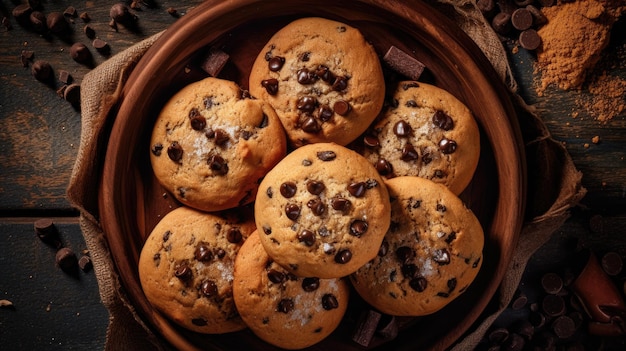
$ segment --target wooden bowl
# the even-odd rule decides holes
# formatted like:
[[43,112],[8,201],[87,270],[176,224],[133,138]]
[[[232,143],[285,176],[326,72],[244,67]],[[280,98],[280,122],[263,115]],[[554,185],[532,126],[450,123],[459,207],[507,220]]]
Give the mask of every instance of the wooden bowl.
[[[450,346],[475,322],[495,293],[509,264],[521,229],[525,199],[525,162],[519,125],[506,88],[475,43],[442,14],[420,1],[353,0],[349,1],[307,0],[276,1],[240,0],[226,2],[216,0],[203,3],[173,24],[146,53],[131,74],[124,88],[108,143],[99,196],[101,222],[122,284],[138,314],[154,331],[177,349],[275,349],[256,338],[249,330],[225,335],[202,335],[183,330],[152,308],[143,294],[138,277],[137,264],[143,243],[161,217],[179,205],[157,182],[152,172],[149,159],[149,141],[154,120],[165,101],[183,86],[206,76],[199,68],[199,59],[209,46],[218,46],[231,56],[220,77],[233,80],[246,89],[249,70],[254,59],[272,34],[293,19],[308,16],[318,16],[342,21],[360,29],[382,56],[392,44],[414,55],[428,67],[422,79],[450,91],[472,110],[480,126],[482,139],[479,165],[471,184],[461,196],[478,216],[485,230],[486,239],[483,265],[478,277],[467,291],[440,312],[405,323],[397,338],[384,346],[396,349],[442,349]],[[347,314],[339,328],[329,338],[309,349],[315,350],[334,349],[363,350],[350,339],[359,311],[368,307],[354,295]]]

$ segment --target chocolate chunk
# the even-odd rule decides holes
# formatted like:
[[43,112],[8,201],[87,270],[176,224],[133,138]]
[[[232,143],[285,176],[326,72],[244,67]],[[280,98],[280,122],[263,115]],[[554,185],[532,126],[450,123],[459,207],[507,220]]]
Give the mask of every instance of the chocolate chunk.
[[366,233],[368,229],[368,224],[366,221],[360,220],[354,220],[350,225],[350,234],[359,237]]
[[348,192],[353,196],[359,198],[365,196],[366,186],[365,182],[356,182],[348,185],[347,188]]
[[211,155],[208,160],[207,163],[208,164],[210,169],[218,175],[223,175],[227,174],[229,169],[227,164],[226,162],[221,156],[217,155]]
[[322,305],[325,310],[330,310],[335,309],[339,307],[339,304],[337,298],[332,294],[326,294],[322,296]]
[[190,111],[189,115],[190,119],[190,123],[193,130],[200,131],[204,130],[206,126],[206,118],[199,113],[197,109],[196,110],[195,108]]
[[76,107],[79,107],[80,103],[80,85],[75,83],[73,83],[68,85],[64,91],[63,98],[71,104]]
[[337,91],[342,91],[346,89],[347,89],[348,84],[348,80],[346,77],[340,76],[335,77],[335,78],[331,87],[332,90]]
[[364,144],[369,147],[376,147],[380,146],[380,142],[378,138],[374,136],[370,135],[366,135],[363,139]]
[[362,312],[358,320],[356,329],[354,331],[352,336],[352,340],[361,345],[365,347],[369,346],[370,343],[377,329],[378,324],[381,318],[381,314],[377,312],[372,310]]
[[418,80],[424,70],[425,66],[424,64],[407,53],[394,46],[391,46],[383,57],[383,61],[390,67],[397,72],[413,80]]
[[454,128],[454,122],[452,118],[447,114],[441,110],[437,110],[433,115],[432,120],[433,124],[442,129],[446,131],[448,131]]
[[320,284],[319,279],[320,278],[312,277],[308,277],[303,279],[302,284],[303,291],[310,292],[314,291],[318,289]]
[[296,204],[288,203],[290,204],[285,205],[285,213],[287,217],[293,221],[297,220],[300,215],[301,210],[299,206]]
[[319,124],[316,119],[311,116],[306,118],[305,119],[301,124],[301,128],[304,132],[312,134],[316,134],[317,133],[321,130],[321,126]]
[[324,183],[320,181],[310,180],[312,181],[307,182],[307,188],[308,192],[314,195],[318,195],[322,193],[324,191],[325,187]]
[[419,156],[412,144],[408,143],[406,143],[402,148],[401,160],[408,162],[418,160]]
[[417,292],[423,292],[427,287],[428,282],[427,282],[426,278],[419,276],[414,278],[409,281],[409,286],[414,290]]
[[302,96],[304,97],[300,97],[297,101],[297,106],[296,104],[297,109],[302,111],[305,112],[313,112],[315,109],[317,105],[317,100],[315,97],[311,96]]
[[178,163],[182,160],[183,154],[183,150],[181,145],[176,141],[173,141],[167,150],[168,155],[171,160]]
[[530,28],[533,24],[533,18],[531,13],[527,9],[523,8],[518,8],[512,13],[511,18],[511,22],[514,28],[522,31]]
[[618,253],[614,252],[608,252],[602,256],[601,260],[601,264],[603,269],[608,275],[613,276],[617,276],[622,270],[623,266],[623,262],[621,257]]
[[64,84],[69,84],[72,82],[72,78],[71,74],[67,71],[65,70],[59,70],[58,77],[59,81]]
[[93,40],[92,45],[98,52],[104,55],[108,55],[110,52],[110,47],[107,42],[101,39],[97,38]]
[[280,192],[282,196],[286,198],[290,198],[294,196],[297,190],[297,185],[293,182],[285,182],[281,184],[280,188]]
[[526,6],[526,10],[532,15],[534,25],[539,26],[544,24],[547,23],[547,18],[540,9],[536,7],[531,4],[530,4]]
[[64,15],[60,12],[50,12],[46,17],[46,23],[48,28],[52,33],[57,34],[61,34],[59,35],[66,34],[70,29],[69,24],[66,19]]
[[228,54],[217,48],[211,47],[202,59],[201,68],[203,70],[208,74],[213,77],[217,77],[227,63],[230,57]]
[[216,129],[214,130],[215,144],[219,146],[223,146],[230,140],[230,136],[227,132],[222,129]]
[[69,18],[75,18],[78,16],[77,11],[73,6],[68,6],[64,12],[63,11],[63,15]]
[[63,247],[58,250],[55,257],[56,263],[59,268],[68,273],[76,272],[77,265],[78,261],[76,256],[74,252],[70,249],[66,247]]
[[89,256],[85,255],[82,255],[80,259],[78,261],[79,268],[84,272],[88,272],[89,271],[93,268],[93,264],[92,261]]
[[294,308],[294,303],[292,299],[283,299],[278,303],[276,311],[284,313],[288,313],[291,312]]
[[48,218],[43,218],[38,220],[34,224],[34,228],[35,232],[40,239],[44,242],[58,249],[58,248],[63,247],[59,237],[59,233],[57,228],[52,220]]
[[398,136],[399,137],[407,137],[411,135],[412,129],[410,125],[406,122],[404,121],[400,121],[395,124],[393,128],[394,134]]
[[323,105],[319,107],[318,112],[318,117],[320,121],[325,122],[329,121],[332,117],[334,112],[328,105]]
[[511,29],[511,15],[505,12],[501,12],[496,14],[492,20],[492,27],[497,34],[505,35],[509,33]]
[[402,246],[398,248],[395,250],[396,257],[400,263],[405,264],[415,257],[415,253],[411,247],[406,246]]
[[271,95],[276,95],[278,92],[279,87],[279,83],[277,79],[271,78],[270,79],[266,79],[261,81],[261,86],[266,89],[267,93]]
[[126,25],[131,25],[137,20],[136,16],[131,13],[129,8],[123,3],[115,3],[111,8],[109,14],[111,19],[117,23],[120,23]]
[[541,44],[541,38],[538,34],[535,29],[528,29],[521,32],[519,36],[519,42],[521,46],[525,49],[530,50],[536,50]]
[[440,140],[438,145],[440,150],[445,154],[450,154],[455,152],[457,147],[457,143],[453,140],[448,139],[444,138],[445,139]]
[[316,80],[317,76],[305,68],[301,68],[303,69],[298,70],[296,74],[298,83],[305,85],[313,84]]
[[561,315],[565,312],[565,303],[562,297],[555,295],[546,295],[542,301],[542,309],[547,316],[555,317]]
[[174,271],[174,275],[182,281],[187,282],[191,280],[193,274],[192,271],[191,267],[185,262],[180,262],[176,267]]
[[160,156],[162,152],[163,146],[161,143],[157,143],[151,148],[151,152],[156,156]]
[[379,159],[374,165],[379,174],[384,175],[388,175],[392,174],[393,169],[391,163],[384,159]]
[[270,71],[276,72],[281,70],[285,62],[285,57],[275,56],[271,58],[270,58],[268,62],[268,67]]
[[335,159],[336,157],[336,153],[332,151],[321,151],[316,153],[317,158],[321,160],[322,161],[331,161]]
[[331,205],[334,210],[345,212],[346,211],[351,207],[351,202],[347,199],[340,197],[336,197],[331,199]]
[[80,13],[79,17],[84,23],[88,23],[92,20],[91,19],[90,15],[86,12],[82,12],[83,13]]
[[274,269],[270,269],[267,273],[268,278],[272,283],[279,284],[285,281],[286,281],[286,275],[282,272]]
[[448,250],[444,248],[442,249],[438,249],[433,252],[433,260],[440,265],[446,265],[450,263],[450,254]]
[[312,199],[307,202],[307,206],[312,212],[315,216],[322,216],[326,211],[326,206],[322,200],[318,198],[314,198],[316,199]]
[[336,263],[343,264],[347,263],[351,260],[352,256],[351,250],[345,249],[340,251],[335,255],[334,259]]
[[49,81],[52,75],[52,68],[50,64],[46,61],[40,60],[36,60],[33,64],[31,68],[31,72],[34,77],[39,81],[44,82]]
[[401,266],[401,272],[404,278],[410,279],[416,276],[417,274],[417,269],[418,271],[417,265],[413,264],[405,264]]
[[333,111],[339,115],[341,116],[345,116],[349,114],[352,109],[351,105],[347,102],[344,100],[339,100],[333,104]]
[[30,14],[29,19],[31,24],[34,30],[38,32],[44,32],[47,28],[47,22],[46,17],[42,12],[38,11],[34,11]]
[[218,294],[218,287],[216,283],[212,280],[206,280],[201,283],[200,288],[200,292],[206,297],[210,297],[217,296]]
[[315,75],[320,78],[325,82],[329,83],[333,81],[334,81],[335,77],[333,73],[330,71],[328,67],[321,65],[315,70]]
[[316,238],[315,237],[315,233],[309,230],[304,229],[306,230],[303,230],[297,234],[297,239],[301,242],[305,244],[307,246],[312,246],[315,242]]
[[227,233],[226,239],[231,243],[237,244],[235,243],[240,243],[243,239],[241,231],[237,228],[230,228]]
[[29,23],[29,19],[31,12],[32,14],[33,8],[28,4],[20,4],[13,8],[12,13],[13,17],[15,18],[17,22],[23,25],[27,25]]
[[575,323],[569,316],[563,315],[558,317],[553,321],[551,326],[552,330],[557,337],[561,339],[565,339],[569,338],[575,334],[576,330]]
[[549,294],[557,294],[562,291],[563,285],[563,281],[559,275],[555,273],[547,273],[542,276],[541,280],[541,284],[545,292]]

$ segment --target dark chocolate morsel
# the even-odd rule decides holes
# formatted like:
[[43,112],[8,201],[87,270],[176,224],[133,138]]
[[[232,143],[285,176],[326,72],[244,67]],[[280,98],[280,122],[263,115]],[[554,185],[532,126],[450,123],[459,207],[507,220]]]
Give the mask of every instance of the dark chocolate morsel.
[[92,45],[97,51],[104,55],[107,55],[110,51],[110,47],[107,42],[99,38],[97,38],[93,40]]
[[227,132],[222,129],[216,129],[214,130],[215,136],[214,134],[215,140],[215,144],[219,146],[223,146],[230,140],[230,136]]
[[90,271],[93,267],[93,263],[89,256],[85,255],[82,255],[80,259],[78,261],[78,265],[80,269],[84,272],[86,272]]
[[451,154],[455,152],[457,147],[457,143],[453,140],[447,139],[445,138],[439,141],[439,149],[445,154]]
[[323,161],[331,161],[335,159],[336,157],[336,153],[332,151],[321,151],[316,153],[317,158]]
[[314,134],[318,133],[321,129],[321,127],[315,118],[311,116],[309,116],[302,122],[301,127],[302,130],[307,133]]
[[290,198],[294,196],[297,190],[297,185],[293,182],[285,182],[281,184],[280,188],[280,192],[282,196],[286,198]]
[[329,121],[332,117],[334,113],[333,109],[332,109],[327,105],[321,105],[318,110],[318,119],[323,122],[325,122]]
[[398,248],[395,250],[396,257],[400,263],[405,264],[409,262],[414,256],[415,258],[415,253],[411,247],[407,246],[402,246]]
[[352,254],[350,250],[346,249],[342,250],[341,250],[336,254],[334,259],[336,263],[343,264],[347,263],[351,260],[352,256]]
[[448,250],[444,248],[445,249],[438,249],[433,252],[433,260],[440,265],[446,265],[450,263],[450,254]]
[[547,22],[547,18],[542,11],[538,8],[531,4],[530,4],[526,6],[526,10],[528,10],[531,14],[533,18],[533,25],[538,26],[545,24]]
[[341,76],[337,76],[334,80],[331,87],[333,91],[342,91],[346,89],[348,85],[348,79],[345,77]]
[[194,258],[199,261],[209,261],[213,259],[213,251],[212,253],[210,246],[206,243],[202,242],[197,245],[195,250],[194,253]]
[[212,155],[208,158],[207,163],[212,171],[218,175],[224,175],[228,173],[229,167],[228,169],[228,165],[226,162],[221,156],[217,155]]
[[611,276],[615,276],[619,275],[622,271],[623,265],[623,261],[621,257],[618,253],[614,252],[608,252],[602,256],[601,260],[601,264],[603,269],[607,274]]
[[49,242],[58,241],[58,230],[51,218],[43,218],[38,220],[34,224],[34,228],[37,235],[41,240],[45,242]]
[[533,18],[531,13],[525,8],[518,8],[512,13],[511,18],[511,22],[514,28],[522,31],[530,28],[533,24]]
[[392,169],[392,164],[386,160],[381,158],[374,165],[379,174],[383,175],[387,175],[392,174],[393,168]]
[[514,351],[522,351],[524,348],[526,343],[524,338],[518,334],[516,333],[510,333],[509,337],[504,341],[503,345],[505,350]]
[[519,41],[520,45],[525,49],[530,50],[536,50],[541,44],[541,38],[535,29],[530,28],[521,32],[519,36]]
[[565,315],[561,315],[553,321],[551,326],[552,330],[556,336],[560,339],[567,339],[573,336],[576,332],[576,327],[575,323],[571,317]]
[[305,244],[307,246],[311,246],[315,243],[316,237],[315,239],[315,235],[314,231],[306,230],[307,229],[303,230],[297,234],[297,239],[301,242]]
[[34,77],[39,81],[43,82],[47,81],[51,78],[52,72],[52,68],[50,64],[46,61],[40,60],[36,60],[33,64],[31,68],[31,72]]
[[67,86],[63,93],[63,98],[74,106],[79,108],[80,104],[80,85],[75,83],[72,83]]
[[408,162],[416,160],[420,157],[419,156],[412,144],[408,143],[406,143],[402,148],[401,160]]
[[355,182],[357,183],[352,183],[347,186],[347,189],[350,194],[355,197],[359,198],[365,195],[366,187],[366,186],[365,182]]
[[546,315],[554,317],[561,315],[565,312],[566,307],[563,298],[557,295],[546,295],[542,301],[542,308]]
[[377,137],[370,135],[366,135],[363,139],[364,144],[369,147],[375,147],[380,146],[380,142]]
[[69,24],[66,19],[64,15],[60,12],[50,12],[46,17],[46,23],[48,28],[52,33],[57,34],[64,34],[70,30]]
[[278,302],[277,309],[276,309],[278,312],[287,313],[291,312],[294,308],[294,300],[285,298]]
[[404,121],[400,121],[395,124],[393,128],[394,134],[398,136],[399,137],[408,137],[411,133],[412,129],[410,125],[406,122]]
[[492,27],[498,34],[505,35],[511,30],[511,15],[504,12],[499,12],[501,13],[496,14],[492,20]]
[[447,114],[441,110],[437,110],[433,115],[432,120],[433,124],[434,124],[438,127],[446,131],[448,131],[454,128],[454,122],[452,118]]
[[302,284],[303,291],[310,292],[314,291],[318,289],[320,284],[319,279],[320,278],[312,277],[308,277],[303,279]]
[[202,70],[208,74],[213,77],[217,77],[224,67],[230,58],[228,54],[216,48],[212,47],[203,58],[201,65]]
[[160,156],[163,148],[163,145],[160,143],[155,143],[151,149],[151,152],[156,156]]
[[305,68],[301,68],[303,69],[298,70],[296,74],[297,80],[299,84],[306,85],[313,84],[316,80],[316,75]]
[[217,296],[218,294],[218,289],[217,285],[214,281],[210,280],[206,280],[201,283],[200,290],[204,296],[208,297]]
[[270,71],[276,72],[280,70],[283,66],[285,62],[285,57],[275,56],[271,58],[270,58],[268,62],[268,67]]
[[349,114],[352,109],[352,107],[347,101],[343,100],[339,100],[333,104],[333,111],[339,115],[341,116],[345,116]]
[[381,314],[373,310],[362,311],[358,320],[356,328],[353,333],[352,340],[364,347],[368,347],[376,331],[379,322],[381,318]]
[[70,55],[74,61],[78,62],[79,63],[89,63],[92,59],[92,55],[88,48],[85,44],[79,42],[75,42],[70,48]]
[[322,216],[326,211],[326,206],[322,200],[318,198],[313,198],[315,199],[312,199],[307,202],[307,206],[312,212],[315,216]]
[[170,145],[167,150],[168,156],[172,161],[176,162],[180,162],[183,156],[183,149],[181,145],[176,141],[175,141],[170,144]]
[[383,57],[383,61],[390,67],[397,72],[415,81],[419,79],[424,70],[425,66],[424,64],[407,53],[392,45]]
[[279,87],[279,83],[277,79],[271,78],[270,79],[266,79],[261,81],[261,83],[262,87],[266,89],[267,93],[271,95],[276,95],[278,92]]
[[192,273],[193,275],[191,268],[186,262],[182,262],[175,268],[174,275],[182,281],[184,282],[188,282],[192,277]]
[[77,265],[77,258],[74,252],[70,248],[63,247],[58,250],[55,257],[56,263],[63,271],[68,272],[72,272],[76,269]]
[[29,19],[31,24],[35,30],[35,31],[40,32],[44,32],[47,28],[46,17],[42,12],[38,11],[34,11],[30,14]]
[[426,288],[428,284],[426,278],[419,276],[418,277],[412,278],[409,282],[409,286],[414,290],[418,292],[423,292]]
[[325,187],[324,183],[320,181],[310,180],[312,181],[307,182],[307,189],[310,193],[314,195],[318,195],[322,193],[324,191]]
[[386,256],[389,250],[389,244],[387,240],[385,239],[383,239],[377,255],[381,257],[382,257]]
[[317,105],[317,100],[315,97],[311,96],[301,96],[297,101],[297,106],[296,104],[297,109],[306,112],[313,112],[315,109]]
[[557,294],[562,291],[563,285],[563,281],[561,277],[555,273],[550,272],[543,275],[541,279],[541,284],[545,292],[549,294]]
[[301,210],[300,207],[296,204],[288,203],[290,204],[285,205],[285,214],[287,217],[293,221],[297,220],[297,219],[300,215]]
[[351,202],[347,199],[340,197],[336,197],[332,199],[331,200],[331,206],[332,206],[334,210],[341,211],[346,211],[350,208],[351,204]]
[[490,331],[487,337],[490,342],[494,344],[501,344],[508,338],[510,334],[508,329],[501,327],[494,329]]
[[206,319],[202,318],[194,318],[191,320],[192,324],[193,324],[197,326],[205,326],[209,323],[208,322]]
[[325,310],[330,310],[335,309],[339,307],[339,304],[337,298],[332,294],[326,294],[322,296],[322,305]]
[[368,228],[368,224],[366,221],[360,220],[354,220],[350,225],[350,234],[359,237],[367,232]]
[[243,238],[241,231],[237,228],[230,228],[227,232],[227,240],[231,243],[240,243]]
[[268,278],[272,283],[279,284],[285,281],[286,281],[286,275],[282,272],[274,269],[270,269],[267,273]]

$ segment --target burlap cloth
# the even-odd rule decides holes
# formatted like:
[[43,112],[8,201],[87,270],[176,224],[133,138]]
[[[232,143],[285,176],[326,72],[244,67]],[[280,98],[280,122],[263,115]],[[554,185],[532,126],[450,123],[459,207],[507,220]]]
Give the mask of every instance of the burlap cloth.
[[[581,185],[581,174],[576,169],[563,146],[554,140],[536,112],[524,103],[515,92],[517,87],[509,66],[505,50],[498,38],[476,7],[474,0],[428,0],[436,7],[456,22],[480,47],[510,90],[512,99],[516,107],[526,147],[528,171],[527,215],[515,253],[507,273],[490,305],[490,309],[475,326],[454,346],[454,350],[469,350],[474,348],[487,330],[512,299],[528,260],[534,252],[548,240],[553,232],[562,225],[569,215],[569,210],[585,195],[585,190]],[[107,60],[84,77],[81,90],[82,130],[80,146],[67,193],[71,203],[81,211],[80,225],[93,262],[103,304],[109,309],[110,319],[105,350],[129,350],[160,349],[165,347],[137,316],[122,288],[103,233],[98,221],[98,205],[97,192],[102,162],[106,148],[108,127],[115,115],[108,113],[117,101],[120,92],[130,72],[141,57],[161,34],[156,34]]]

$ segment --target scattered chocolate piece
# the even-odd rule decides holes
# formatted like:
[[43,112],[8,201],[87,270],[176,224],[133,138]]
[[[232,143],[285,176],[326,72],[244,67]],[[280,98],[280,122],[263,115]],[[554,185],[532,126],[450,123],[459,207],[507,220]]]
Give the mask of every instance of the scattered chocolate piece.
[[119,23],[124,25],[128,25],[132,24],[136,21],[137,17],[131,13],[129,8],[123,3],[117,3],[112,6],[109,13],[110,17],[115,23]]
[[84,34],[90,39],[94,39],[95,37],[95,30],[90,26],[89,25],[85,25],[83,29]]
[[88,23],[92,20],[91,19],[90,15],[86,12],[82,12],[79,16],[79,17],[84,23]]
[[45,32],[47,28],[46,17],[42,12],[38,11],[34,11],[30,14],[29,19],[31,24],[34,30],[41,33],[41,32]]
[[68,85],[64,91],[64,99],[77,108],[80,106],[80,85],[75,83],[73,83]]
[[540,9],[535,6],[531,4],[530,4],[526,6],[526,10],[532,15],[533,20],[533,24],[537,26],[540,26],[546,23],[547,23],[547,18]]
[[85,44],[79,42],[75,42],[70,48],[70,55],[76,62],[85,64],[90,62],[92,59],[92,55],[88,48]]
[[521,292],[519,290],[514,297],[514,298],[511,303],[511,308],[515,310],[519,310],[526,306],[526,305],[528,301],[527,295]]
[[211,47],[202,61],[201,68],[212,77],[217,77],[228,61],[229,59],[229,55],[221,50]]
[[559,275],[555,273],[550,272],[543,275],[541,279],[541,284],[545,292],[549,294],[559,294],[563,287],[563,281]]
[[76,18],[78,14],[77,15],[77,10],[72,6],[68,6],[64,12],[63,11],[64,16],[71,18]]
[[511,18],[511,22],[514,28],[522,31],[530,28],[533,24],[533,17],[531,13],[525,8],[518,8],[512,13]]
[[33,60],[34,56],[34,51],[28,50],[22,50],[20,58],[23,65],[23,67],[28,67],[30,61],[31,62]]
[[23,25],[27,25],[29,22],[29,17],[33,10],[30,5],[26,4],[19,4],[12,10],[12,14],[14,18],[15,18],[17,22]]
[[129,6],[130,8],[134,10],[138,10],[141,9],[141,5],[139,1],[132,1]]
[[541,44],[541,38],[538,34],[535,29],[528,29],[521,32],[519,37],[519,41],[520,45],[525,49],[530,50],[536,50]]
[[562,315],[555,319],[552,324],[551,327],[554,333],[557,337],[561,339],[565,339],[569,338],[575,334],[576,330],[574,321],[568,316]]
[[361,313],[358,320],[356,329],[354,331],[351,339],[360,345],[368,347],[377,329],[378,324],[381,318],[381,314],[377,312],[372,310],[368,310]]
[[83,272],[87,272],[91,270],[93,268],[93,264],[89,256],[85,255],[82,255],[78,262],[79,267]]
[[40,60],[36,60],[33,64],[31,68],[31,72],[34,77],[39,81],[46,82],[51,78],[52,72],[52,68],[50,64],[46,61]]
[[604,254],[601,260],[601,264],[603,269],[608,275],[613,276],[617,276],[622,270],[623,266],[623,262],[621,257],[618,253],[614,252],[608,252]]
[[172,7],[168,7],[167,9],[167,13],[174,17],[179,17],[179,15],[176,9]]
[[51,218],[43,218],[38,220],[34,224],[34,229],[38,237],[43,241],[54,246],[54,247],[59,248],[63,245],[60,242],[58,230]]
[[107,42],[101,39],[97,38],[93,40],[92,45],[98,52],[104,55],[108,55],[110,52],[110,47]]
[[407,53],[392,45],[383,57],[384,62],[397,72],[413,80],[418,80],[424,70],[425,66],[424,64]]
[[69,24],[66,19],[64,15],[60,12],[52,12],[47,15],[46,19],[47,27],[52,33],[60,35],[65,34],[70,30]]
[[77,266],[77,258],[74,252],[70,248],[64,247],[58,250],[55,257],[57,265],[64,271],[70,273],[74,271]]
[[495,32],[499,34],[504,35],[508,34],[511,29],[511,15],[504,12],[499,12],[501,13],[496,14],[492,20],[492,26]]
[[64,70],[60,70],[58,76],[59,81],[64,84],[70,84],[72,80],[72,76],[71,75],[68,71]]

